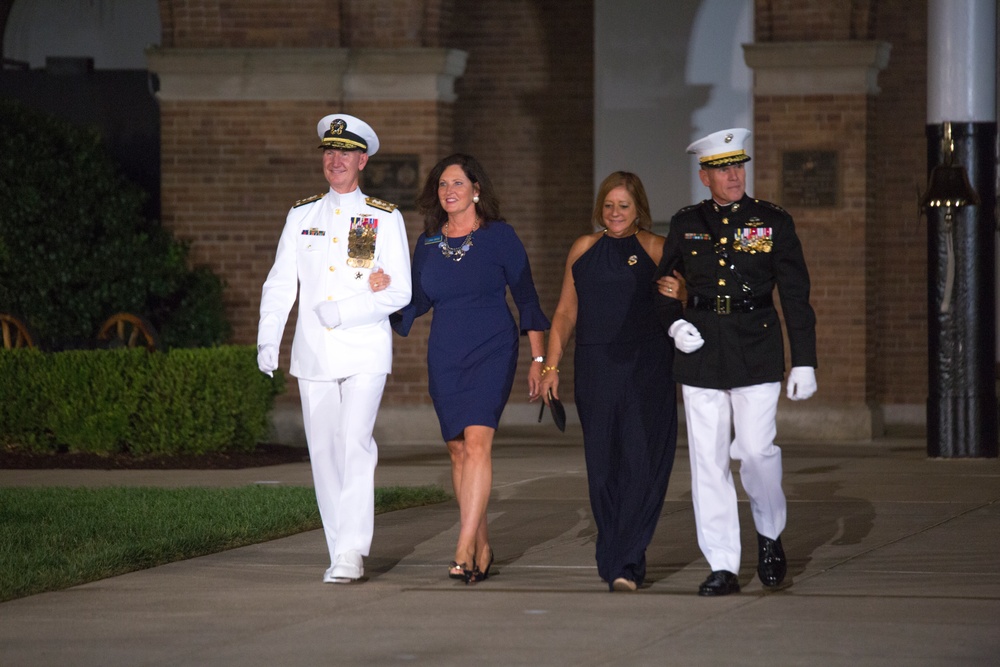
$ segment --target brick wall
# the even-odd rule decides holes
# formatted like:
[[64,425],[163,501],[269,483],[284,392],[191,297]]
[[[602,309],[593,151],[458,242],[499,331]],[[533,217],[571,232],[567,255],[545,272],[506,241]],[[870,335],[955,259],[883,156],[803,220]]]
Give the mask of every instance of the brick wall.
[[783,205],[781,190],[782,154],[787,151],[806,150],[828,150],[837,152],[841,177],[838,206],[825,208],[788,208],[795,220],[797,232],[802,242],[812,281],[811,300],[817,315],[817,343],[820,365],[816,375],[825,397],[836,397],[837,401],[865,403],[871,378],[866,377],[867,332],[870,327],[864,309],[868,281],[865,269],[866,219],[868,188],[866,162],[867,115],[868,105],[865,96],[815,96],[755,97],[755,196]]
[[343,26],[343,46],[362,47],[377,45],[381,48],[440,46],[442,30],[447,28],[441,23],[450,16],[445,5],[451,5],[450,0],[426,0],[422,3],[411,0],[342,0],[340,4]]
[[837,208],[793,210],[813,279],[813,304],[817,311],[820,366],[818,377],[824,402],[923,405],[927,390],[926,271],[926,226],[917,222],[917,193],[926,179],[924,126],[926,37],[926,2],[832,3],[759,0],[756,5],[755,29],[758,41],[794,41],[876,39],[893,44],[888,68],[879,74],[880,94],[873,96],[856,95],[755,97],[756,195],[780,203],[780,152],[804,147],[839,151],[841,200]]
[[[261,283],[269,270],[286,211],[296,199],[327,190],[319,165],[313,129],[328,107],[316,103],[298,104],[291,102],[161,102],[163,221],[179,238],[190,240],[192,262],[211,266],[226,282],[225,303],[234,330],[233,343],[255,344]],[[287,369],[289,345],[283,346],[283,367]]]
[[[368,47],[377,45],[382,48],[425,46],[440,46],[452,15],[451,0],[341,0],[296,0],[292,2],[276,2],[272,0],[160,0],[160,12],[163,31],[162,47],[186,48],[255,47],[265,48]],[[0,10],[10,0],[0,0]]]
[[161,46],[165,48],[245,48],[252,47],[269,48],[340,47],[341,3],[324,0],[296,0],[292,2],[276,2],[272,0],[159,0],[161,22],[163,34]]
[[857,39],[870,39],[874,13],[879,2],[875,0],[821,0],[812,2],[799,0],[755,0],[755,33],[757,41],[819,41]]
[[926,77],[927,3],[923,0],[883,0],[878,3],[877,38],[892,43],[890,66],[878,77],[882,91],[875,101],[875,139],[876,219],[872,248],[877,268],[874,280],[879,289],[872,305],[879,315],[873,349],[876,361],[878,403],[925,405],[928,389],[927,270],[927,220],[917,218],[918,194],[925,192],[927,179],[926,136]]

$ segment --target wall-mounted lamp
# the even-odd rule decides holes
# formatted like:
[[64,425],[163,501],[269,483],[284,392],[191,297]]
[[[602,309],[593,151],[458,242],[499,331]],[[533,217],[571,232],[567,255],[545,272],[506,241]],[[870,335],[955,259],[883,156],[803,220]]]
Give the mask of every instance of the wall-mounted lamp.
[[932,169],[929,179],[927,190],[921,200],[921,208],[944,208],[944,222],[946,237],[947,260],[945,289],[939,312],[945,313],[950,310],[950,302],[953,289],[955,266],[952,225],[954,208],[979,205],[981,200],[969,180],[967,171],[964,166],[952,164],[954,145],[950,121],[944,121],[943,126],[943,134],[941,146],[943,158],[943,162]]

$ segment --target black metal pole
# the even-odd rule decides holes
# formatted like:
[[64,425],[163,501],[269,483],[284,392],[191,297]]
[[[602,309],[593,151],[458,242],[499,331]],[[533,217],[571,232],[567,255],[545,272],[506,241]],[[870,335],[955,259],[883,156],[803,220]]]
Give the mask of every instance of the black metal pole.
[[[981,199],[980,205],[951,209],[950,225],[946,224],[946,208],[928,208],[928,312],[929,392],[927,404],[927,445],[928,457],[998,457],[998,411],[996,385],[995,259],[996,201],[996,123],[973,122],[967,123],[951,122],[954,151],[951,163],[966,167],[972,185]],[[943,161],[941,124],[927,125],[928,172]],[[954,281],[950,294],[946,294],[948,263],[947,241],[950,233],[953,245]],[[948,311],[942,312],[942,303],[950,301]]]

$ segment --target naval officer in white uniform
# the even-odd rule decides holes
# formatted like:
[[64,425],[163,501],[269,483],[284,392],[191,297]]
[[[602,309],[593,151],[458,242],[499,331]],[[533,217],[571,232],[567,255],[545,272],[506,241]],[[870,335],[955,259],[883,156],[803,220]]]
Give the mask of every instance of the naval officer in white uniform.
[[[258,335],[258,364],[261,371],[270,375],[277,367],[280,342],[289,313],[298,296],[298,310],[289,371],[298,380],[315,490],[331,561],[323,580],[329,583],[350,583],[363,577],[363,557],[369,554],[374,528],[374,476],[378,450],[372,434],[392,356],[389,314],[407,305],[411,297],[409,249],[403,218],[395,205],[364,195],[359,188],[359,175],[380,145],[376,134],[366,122],[347,114],[333,114],[320,119],[317,129],[321,142],[323,169],[330,191],[298,201],[289,212],[277,248],[275,260],[262,289]],[[373,293],[368,281],[377,286],[382,276],[378,268],[393,277],[389,288]]]

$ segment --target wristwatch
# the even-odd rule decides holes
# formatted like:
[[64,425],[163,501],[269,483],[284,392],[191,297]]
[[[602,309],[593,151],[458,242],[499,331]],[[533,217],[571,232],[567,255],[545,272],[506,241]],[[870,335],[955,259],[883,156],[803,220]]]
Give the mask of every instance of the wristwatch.
[[532,358],[532,361],[535,362],[544,363],[546,357],[542,356],[537,356]]

